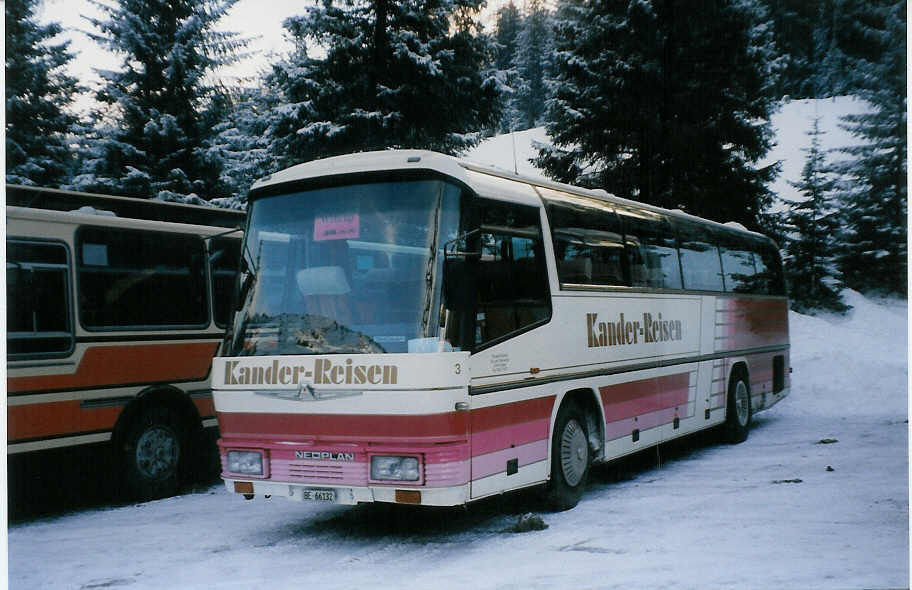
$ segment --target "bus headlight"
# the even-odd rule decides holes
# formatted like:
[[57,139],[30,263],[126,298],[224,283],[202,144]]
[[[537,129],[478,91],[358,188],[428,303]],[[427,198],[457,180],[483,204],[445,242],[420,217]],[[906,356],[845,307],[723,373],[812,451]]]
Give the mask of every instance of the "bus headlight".
[[232,450],[228,451],[227,466],[229,472],[234,473],[252,475],[263,475],[263,453],[258,451],[236,451]]
[[419,461],[417,457],[411,456],[371,456],[370,476],[372,480],[381,481],[419,481]]

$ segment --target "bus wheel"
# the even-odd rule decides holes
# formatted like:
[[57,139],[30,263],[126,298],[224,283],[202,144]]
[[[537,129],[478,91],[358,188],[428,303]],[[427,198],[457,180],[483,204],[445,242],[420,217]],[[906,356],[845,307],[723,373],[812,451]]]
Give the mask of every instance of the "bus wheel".
[[547,501],[554,510],[566,510],[574,507],[579,502],[587,480],[591,460],[585,416],[575,403],[567,403],[562,406],[557,415],[551,447],[551,475],[547,490]]
[[179,489],[180,464],[184,454],[186,437],[180,419],[168,408],[156,406],[145,410],[133,423],[126,436],[123,455],[126,483],[130,496],[142,500],[149,500],[174,495]]
[[751,420],[751,405],[749,385],[745,374],[741,372],[735,374],[732,378],[729,386],[726,410],[726,419],[724,427],[725,439],[731,443],[740,443],[747,439]]

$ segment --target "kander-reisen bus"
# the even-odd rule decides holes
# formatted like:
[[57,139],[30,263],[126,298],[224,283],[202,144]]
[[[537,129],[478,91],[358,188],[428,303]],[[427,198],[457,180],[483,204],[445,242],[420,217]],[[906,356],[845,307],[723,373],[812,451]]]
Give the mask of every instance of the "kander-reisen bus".
[[788,306],[777,247],[760,234],[584,189],[522,177],[426,151],[389,151],[332,158],[296,166],[260,181],[252,188],[236,308],[223,356],[213,362],[213,391],[219,423],[223,477],[229,490],[242,494],[350,504],[370,501],[454,506],[510,490],[543,485],[554,508],[570,508],[578,502],[593,462],[608,461],[699,430],[719,426],[732,442],[746,439],[752,415],[777,403],[789,392]]

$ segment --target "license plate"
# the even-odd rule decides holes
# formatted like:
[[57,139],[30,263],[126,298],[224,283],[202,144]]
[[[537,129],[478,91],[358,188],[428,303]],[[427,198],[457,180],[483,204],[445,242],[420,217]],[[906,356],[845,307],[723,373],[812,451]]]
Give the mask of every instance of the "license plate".
[[320,502],[336,502],[336,491],[331,489],[302,489],[302,499]]

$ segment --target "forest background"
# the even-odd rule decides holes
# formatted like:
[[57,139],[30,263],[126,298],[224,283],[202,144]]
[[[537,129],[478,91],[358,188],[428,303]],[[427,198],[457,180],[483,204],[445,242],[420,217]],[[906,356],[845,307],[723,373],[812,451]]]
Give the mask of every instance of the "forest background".
[[[256,178],[298,163],[345,153],[394,148],[421,148],[459,155],[493,135],[544,126],[549,142],[538,144],[534,164],[554,180],[605,189],[620,196],[721,221],[733,221],[776,238],[782,249],[795,310],[847,310],[841,295],[844,286],[870,294],[907,294],[907,8],[905,0],[622,0],[600,4],[576,0],[510,2],[491,14],[480,0],[319,0],[283,22],[290,50],[272,57],[260,75],[229,83],[215,74],[221,68],[250,58],[250,38],[216,27],[238,0],[93,0],[100,16],[84,19],[91,40],[116,57],[117,67],[98,71],[101,82],[88,89],[66,69],[74,54],[60,24],[39,21],[40,0],[5,1],[6,183],[245,208],[248,188]],[[834,150],[824,149],[819,126],[814,123],[796,199],[786,200],[769,189],[779,170],[778,163],[763,163],[774,142],[770,118],[785,100],[851,95],[866,105],[840,123],[858,141]],[[78,113],[73,104],[89,94],[94,107]]]

